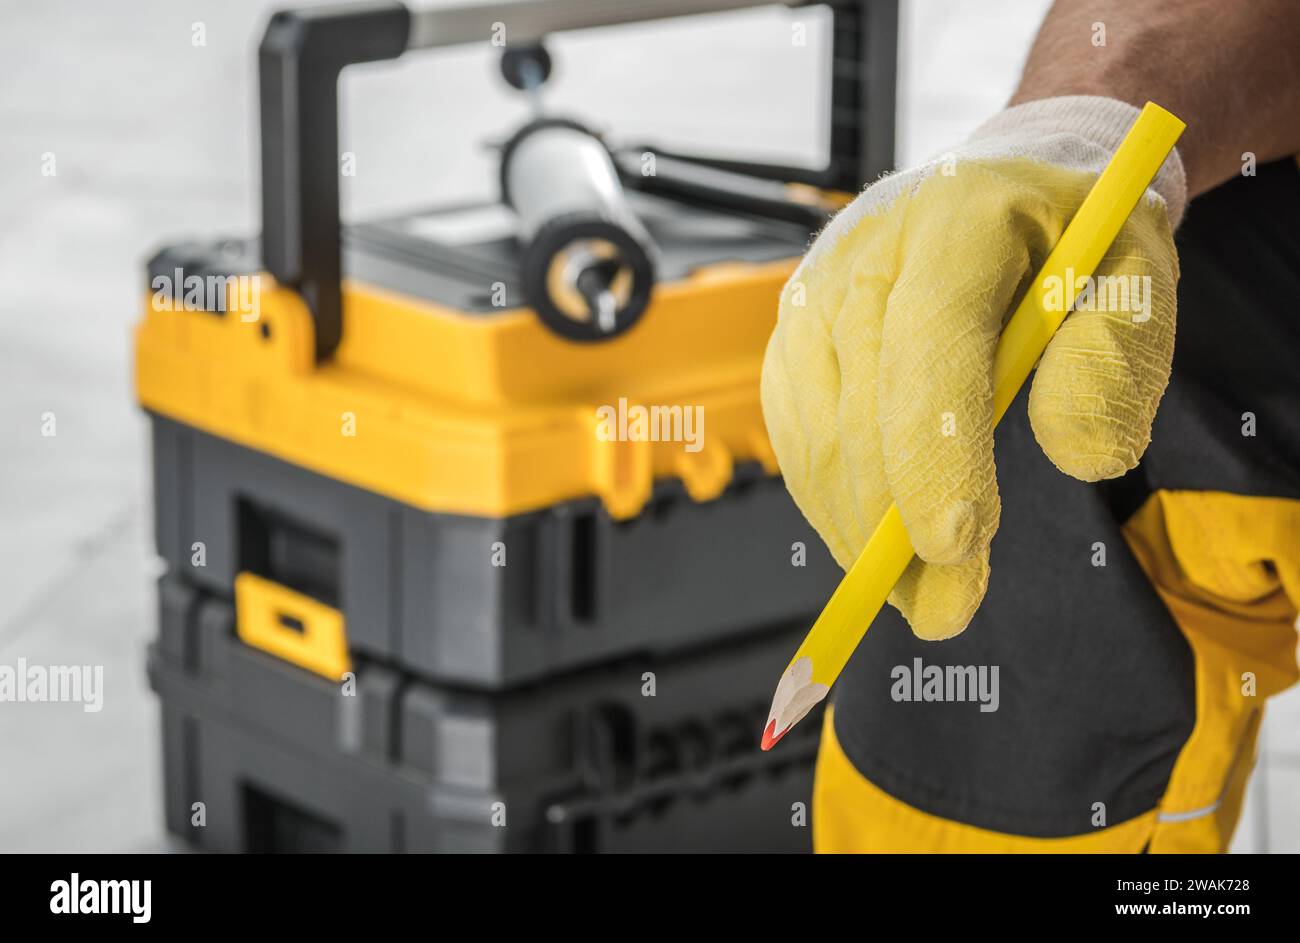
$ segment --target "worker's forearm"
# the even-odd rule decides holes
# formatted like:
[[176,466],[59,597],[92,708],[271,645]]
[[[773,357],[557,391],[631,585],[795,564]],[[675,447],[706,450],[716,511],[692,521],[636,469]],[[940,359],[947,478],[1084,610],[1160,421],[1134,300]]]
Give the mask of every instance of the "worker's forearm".
[[1300,152],[1300,3],[1295,0],[1255,0],[1231,4],[1221,0],[1055,0],[1033,45],[1013,104],[1063,95],[1102,95],[1140,106],[1152,99],[1185,120],[1188,127],[1180,146],[1191,197],[1207,190],[1241,172],[1244,153],[1251,152],[1260,163]]

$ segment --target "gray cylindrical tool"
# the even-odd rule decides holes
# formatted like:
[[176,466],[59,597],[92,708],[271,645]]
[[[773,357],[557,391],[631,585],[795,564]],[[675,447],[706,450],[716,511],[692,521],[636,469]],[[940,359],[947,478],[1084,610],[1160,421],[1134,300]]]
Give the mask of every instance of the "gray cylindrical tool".
[[645,310],[654,281],[653,242],[629,206],[611,156],[601,140],[577,123],[560,119],[543,119],[525,126],[506,144],[502,157],[503,200],[518,214],[520,241],[524,245],[521,272],[525,296],[547,326],[568,339],[587,341],[606,340],[631,328]]

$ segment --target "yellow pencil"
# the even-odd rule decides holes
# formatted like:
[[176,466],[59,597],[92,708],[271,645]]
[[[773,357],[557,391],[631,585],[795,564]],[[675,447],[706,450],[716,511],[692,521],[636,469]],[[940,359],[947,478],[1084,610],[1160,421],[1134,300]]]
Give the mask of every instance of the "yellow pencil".
[[[1091,276],[1184,130],[1184,122],[1149,101],[1057,242],[1000,337],[993,364],[995,425],[1002,418],[1075,300],[1079,279]],[[768,750],[825,697],[915,554],[897,508],[891,504],[862,552],[839,585],[780,679],[761,741],[762,750]],[[1049,278],[1065,286],[1065,303],[1057,310],[1047,311],[1042,303]]]

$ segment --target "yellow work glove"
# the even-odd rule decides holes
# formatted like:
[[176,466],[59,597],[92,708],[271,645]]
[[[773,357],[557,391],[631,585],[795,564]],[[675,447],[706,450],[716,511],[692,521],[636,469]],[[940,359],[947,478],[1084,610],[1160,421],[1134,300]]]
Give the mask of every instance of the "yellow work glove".
[[[917,554],[890,598],[921,638],[942,640],[964,630],[987,588],[989,549],[1001,512],[993,458],[992,363],[1001,328],[1139,110],[1106,98],[1068,96],[1010,108],[980,128],[966,144],[914,170],[885,177],[865,190],[826,227],[786,286],[763,368],[762,401],[767,427],[788,489],[842,567],[850,567],[891,501],[896,502]],[[1029,398],[1030,421],[1039,444],[1059,469],[1086,482],[1116,477],[1135,466],[1148,444],[1154,413],[1168,381],[1174,340],[1178,263],[1171,232],[1181,216],[1186,186],[1176,151],[1165,164],[1040,361]]]

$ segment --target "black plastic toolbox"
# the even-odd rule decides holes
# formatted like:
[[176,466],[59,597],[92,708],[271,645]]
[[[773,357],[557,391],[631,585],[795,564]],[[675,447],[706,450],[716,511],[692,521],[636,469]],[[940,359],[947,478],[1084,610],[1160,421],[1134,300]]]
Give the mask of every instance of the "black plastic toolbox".
[[579,671],[502,694],[433,685],[377,661],[357,661],[353,690],[253,648],[236,638],[231,603],[167,574],[160,582],[160,634],[149,655],[149,677],[162,702],[166,814],[169,830],[207,849],[223,851],[809,851],[808,812],[819,723],[808,719],[777,752],[761,753],[756,746],[771,689],[805,627],[801,622],[747,640],[668,658],[646,656]]

